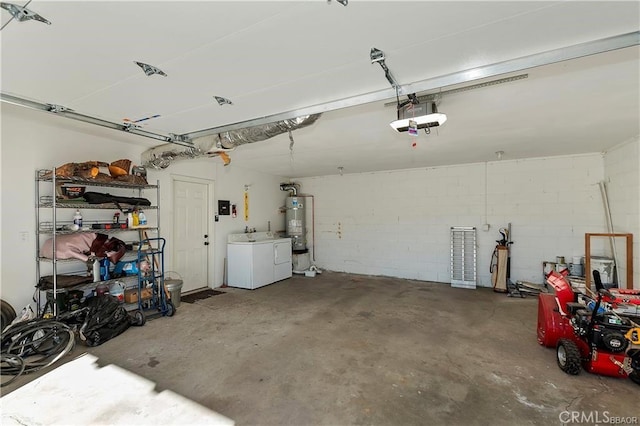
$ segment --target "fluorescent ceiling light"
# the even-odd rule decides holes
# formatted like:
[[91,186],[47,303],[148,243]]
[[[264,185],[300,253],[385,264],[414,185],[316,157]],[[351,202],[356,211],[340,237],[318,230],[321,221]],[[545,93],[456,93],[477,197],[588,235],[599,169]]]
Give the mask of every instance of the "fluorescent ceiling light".
[[418,104],[414,104],[410,103],[402,108],[398,109],[398,119],[390,123],[391,127],[398,132],[404,132],[409,130],[411,121],[415,122],[414,129],[421,129],[439,126],[445,123],[447,119],[446,114],[437,112],[437,109],[435,103]]

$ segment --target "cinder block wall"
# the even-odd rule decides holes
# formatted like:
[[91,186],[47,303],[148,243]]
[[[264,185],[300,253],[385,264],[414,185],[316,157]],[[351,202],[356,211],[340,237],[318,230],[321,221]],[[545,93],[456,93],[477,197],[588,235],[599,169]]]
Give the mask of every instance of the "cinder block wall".
[[[489,263],[500,229],[512,223],[512,279],[542,283],[542,261],[555,261],[556,256],[572,257],[584,254],[584,232],[605,232],[606,228],[598,184],[605,176],[602,154],[582,155],[495,162],[411,170],[329,176],[299,179],[302,191],[315,196],[315,262],[319,267],[337,271],[444,282],[450,282],[450,226],[477,226],[477,264],[479,285],[490,286]],[[309,247],[312,240],[311,215],[308,211]],[[595,252],[604,250],[604,245],[596,243]],[[489,232],[481,229],[485,222],[491,225]]]
[[[604,157],[605,179],[607,187],[610,205],[614,232],[621,233],[632,233],[634,240],[633,248],[634,276],[634,287],[640,289],[640,138],[636,138],[607,152]],[[615,239],[619,258],[619,275],[625,277],[627,266],[625,260],[624,239]]]

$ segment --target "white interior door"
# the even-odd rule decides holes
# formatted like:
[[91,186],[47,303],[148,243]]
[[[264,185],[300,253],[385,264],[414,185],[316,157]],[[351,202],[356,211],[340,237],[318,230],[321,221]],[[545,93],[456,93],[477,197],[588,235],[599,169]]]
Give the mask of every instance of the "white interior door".
[[182,293],[192,290],[209,286],[208,262],[209,256],[209,241],[214,241],[208,230],[209,204],[209,184],[192,180],[187,178],[174,177],[173,184],[173,210],[174,214],[173,225],[174,230],[173,235],[173,260],[174,270],[182,276],[183,280]]

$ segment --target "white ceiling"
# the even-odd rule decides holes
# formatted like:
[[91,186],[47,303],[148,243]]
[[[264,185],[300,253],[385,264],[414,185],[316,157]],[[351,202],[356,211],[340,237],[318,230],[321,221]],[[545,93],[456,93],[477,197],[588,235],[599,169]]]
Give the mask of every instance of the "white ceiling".
[[[336,174],[340,166],[347,173],[491,161],[500,150],[509,159],[604,151],[640,134],[640,48],[636,46],[512,73],[529,75],[526,79],[442,96],[438,108],[449,116],[446,124],[418,137],[395,133],[387,124],[395,118],[393,92],[380,67],[369,60],[372,46],[385,51],[387,65],[401,86],[417,83],[453,73],[640,30],[640,2],[446,1],[384,2],[353,0],[346,6],[324,0],[293,1],[107,2],[94,1],[66,2],[33,0],[27,7],[52,22],[49,26],[35,21],[11,22],[0,32],[2,47],[1,83],[3,93],[70,108],[74,111],[120,123],[126,118],[134,120],[159,114],[158,118],[145,121],[145,131],[181,134],[248,121],[372,93],[389,93],[392,98],[323,113],[314,125],[294,131],[293,152],[287,134],[236,148],[231,154],[232,164],[282,176],[296,177]],[[146,62],[163,70],[168,76],[146,76],[133,61]],[[219,106],[212,96],[231,98],[234,105]],[[141,144],[156,145],[152,139],[139,138]],[[3,26],[10,16],[2,9]]]

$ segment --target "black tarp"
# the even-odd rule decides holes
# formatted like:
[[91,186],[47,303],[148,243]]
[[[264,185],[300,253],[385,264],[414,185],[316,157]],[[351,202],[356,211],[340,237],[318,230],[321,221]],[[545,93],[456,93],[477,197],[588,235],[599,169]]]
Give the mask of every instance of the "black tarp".
[[127,330],[135,320],[129,316],[126,310],[116,297],[107,294],[88,298],[87,305],[88,308],[84,322],[80,330],[80,336],[87,346],[97,346],[117,336]]

